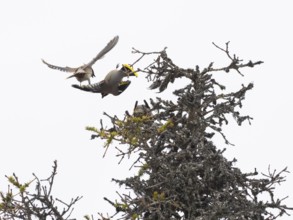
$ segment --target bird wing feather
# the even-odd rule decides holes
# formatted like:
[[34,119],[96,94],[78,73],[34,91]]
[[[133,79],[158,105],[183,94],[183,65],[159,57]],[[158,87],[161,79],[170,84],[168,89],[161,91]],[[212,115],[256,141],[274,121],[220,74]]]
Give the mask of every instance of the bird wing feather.
[[119,38],[119,36],[115,36],[99,53],[87,64],[84,66],[86,67],[90,66],[91,67],[96,61],[100,59],[107,53],[112,49],[113,49],[118,42]]
[[59,70],[65,72],[74,72],[79,68],[66,67],[68,66],[64,67],[56,66],[48,63],[44,60],[42,58],[42,62],[48,66],[49,68]]

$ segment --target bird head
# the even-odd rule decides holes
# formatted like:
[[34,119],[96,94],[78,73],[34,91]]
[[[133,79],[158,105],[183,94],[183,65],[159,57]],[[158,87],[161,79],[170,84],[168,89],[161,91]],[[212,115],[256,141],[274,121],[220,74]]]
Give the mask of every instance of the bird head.
[[122,64],[122,66],[121,70],[124,71],[127,76],[134,76],[138,77],[138,73],[134,70],[132,66],[128,64]]
[[152,114],[151,109],[146,100],[144,100],[144,103],[146,104],[142,105],[138,105],[138,101],[136,101],[133,112],[133,116],[137,117],[148,116],[152,116]]

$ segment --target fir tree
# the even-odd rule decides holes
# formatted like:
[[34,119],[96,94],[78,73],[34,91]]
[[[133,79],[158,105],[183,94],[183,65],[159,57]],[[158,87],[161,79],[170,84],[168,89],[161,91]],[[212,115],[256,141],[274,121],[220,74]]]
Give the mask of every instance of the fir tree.
[[[190,82],[184,87],[174,90],[173,94],[177,97],[177,101],[165,100],[158,97],[154,100],[145,101],[141,106],[136,104],[132,115],[127,111],[123,120],[106,114],[114,125],[111,129],[87,127],[96,133],[94,137],[99,137],[106,140],[106,147],[117,142],[128,146],[126,151],[118,148],[121,159],[130,154],[138,155],[134,165],[140,167],[137,175],[121,180],[113,179],[116,183],[129,189],[131,193],[127,195],[120,195],[120,202],[114,202],[104,198],[115,207],[117,213],[122,213],[122,219],[168,220],[173,219],[203,220],[230,219],[249,219],[253,220],[274,219],[286,213],[289,208],[279,199],[275,199],[274,194],[275,185],[284,181],[283,174],[287,172],[286,168],[279,173],[271,172],[259,179],[257,170],[250,173],[244,173],[235,166],[236,159],[229,161],[223,155],[224,150],[217,149],[212,140],[213,136],[218,133],[224,138],[226,145],[230,144],[222,130],[222,126],[229,123],[227,117],[231,114],[239,125],[246,121],[250,124],[251,116],[243,115],[239,112],[247,92],[253,88],[253,84],[243,85],[238,91],[225,93],[225,86],[217,82],[212,75],[216,72],[224,72],[237,73],[243,76],[241,70],[247,67],[252,68],[263,63],[262,61],[253,62],[253,61],[244,62],[235,55],[229,53],[229,41],[224,48],[214,45],[226,54],[229,59],[229,64],[221,68],[215,68],[213,63],[203,69],[197,66],[193,69],[185,69],[178,66],[169,58],[165,49],[160,52],[146,53],[134,49],[134,53],[141,54],[140,60],[145,56],[157,54],[155,61],[140,71],[145,73],[152,89],[163,93],[170,83],[176,83],[177,78],[185,78]],[[267,193],[270,199],[266,201],[260,200],[260,195]]]

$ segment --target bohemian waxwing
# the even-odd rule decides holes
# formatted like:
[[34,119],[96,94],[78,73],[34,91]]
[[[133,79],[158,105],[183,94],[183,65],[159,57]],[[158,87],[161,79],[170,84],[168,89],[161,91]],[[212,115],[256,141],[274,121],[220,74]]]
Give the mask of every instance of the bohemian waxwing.
[[111,70],[106,76],[103,80],[97,83],[89,85],[72,85],[72,87],[85,91],[90,92],[97,93],[101,93],[102,97],[102,98],[109,94],[116,96],[120,94],[130,85],[131,81],[127,80],[128,81],[122,81],[123,77],[130,76],[138,76],[137,72],[129,65],[127,64],[123,64],[121,69],[119,69]]
[[80,83],[84,81],[88,81],[89,84],[91,84],[90,82],[90,78],[95,76],[94,71],[92,68],[92,65],[98,60],[102,58],[107,53],[112,49],[114,48],[117,43],[119,39],[119,36],[115,36],[106,46],[106,47],[99,52],[89,63],[76,68],[68,67],[67,66],[65,67],[56,66],[48,63],[42,59],[42,62],[48,66],[50,68],[66,72],[74,73],[66,79],[70,78],[75,77]]

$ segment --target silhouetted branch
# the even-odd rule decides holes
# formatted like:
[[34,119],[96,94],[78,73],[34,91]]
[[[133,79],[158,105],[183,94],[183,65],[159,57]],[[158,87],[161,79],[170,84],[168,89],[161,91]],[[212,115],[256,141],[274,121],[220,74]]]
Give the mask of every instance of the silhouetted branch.
[[[51,175],[47,179],[41,180],[33,173],[34,178],[32,181],[23,184],[19,181],[17,176],[14,173],[13,176],[7,178],[10,183],[17,192],[15,195],[10,187],[7,193],[5,195],[2,191],[0,194],[0,220],[13,219],[15,220],[20,219],[39,219],[41,220],[51,218],[49,219],[64,220],[69,220],[73,210],[73,207],[77,201],[78,201],[83,197],[77,197],[74,199],[72,199],[70,203],[66,203],[59,199],[52,196],[52,190],[54,182],[54,179],[57,174],[57,161],[54,161],[53,170]],[[29,187],[35,182],[35,193],[29,191]],[[57,207],[56,202],[62,207],[62,211]]]

